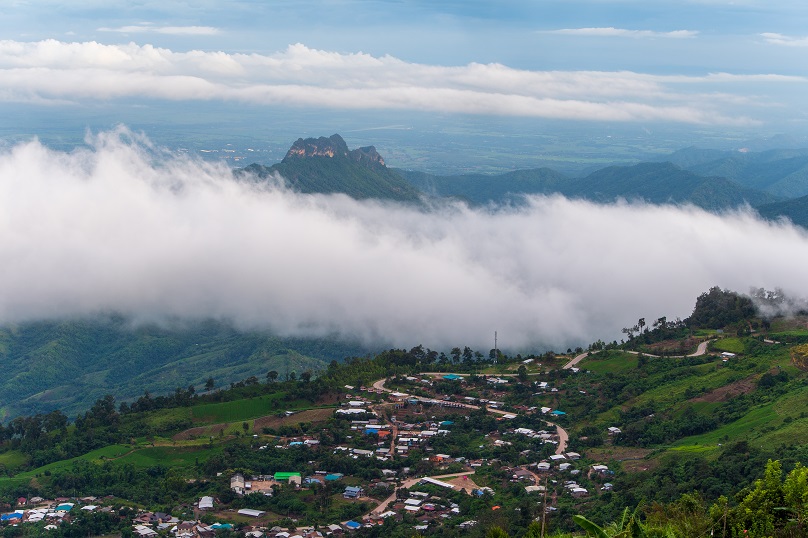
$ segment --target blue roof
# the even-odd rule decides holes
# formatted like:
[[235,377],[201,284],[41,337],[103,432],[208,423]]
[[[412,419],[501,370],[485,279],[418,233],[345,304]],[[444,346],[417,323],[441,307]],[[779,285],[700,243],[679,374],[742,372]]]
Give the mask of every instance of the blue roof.
[[448,380],[455,380],[460,379],[463,377],[462,376],[455,374],[448,374],[443,376],[443,379]]
[[3,514],[0,516],[0,520],[5,521],[11,520],[14,519],[22,519],[23,515],[23,514],[18,512],[14,512],[14,513],[7,514]]
[[368,434],[378,434],[379,432],[379,430],[378,429],[368,428],[365,433]]
[[362,526],[360,523],[353,521],[349,521],[344,524],[348,527],[354,529],[360,528]]
[[556,410],[555,410],[551,412],[551,414],[556,415],[566,415],[566,413],[562,411]]
[[341,479],[344,475],[340,473],[333,473],[326,475],[325,478],[328,481],[333,481]]
[[440,425],[443,426],[453,425],[454,423],[453,421],[447,420],[445,421],[440,422]]

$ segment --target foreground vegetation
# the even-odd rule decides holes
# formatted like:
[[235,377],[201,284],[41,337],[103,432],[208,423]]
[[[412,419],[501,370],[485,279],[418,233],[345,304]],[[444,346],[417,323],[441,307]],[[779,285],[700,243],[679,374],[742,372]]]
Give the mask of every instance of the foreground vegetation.
[[[194,519],[193,506],[201,495],[211,495],[230,510],[250,507],[268,512],[268,521],[289,527],[326,524],[364,516],[374,505],[372,501],[348,502],[341,495],[343,485],[366,485],[376,503],[394,491],[382,481],[382,470],[430,476],[440,469],[428,456],[441,453],[464,457],[441,472],[466,471],[465,459],[487,462],[475,469],[474,482],[491,489],[478,497],[459,492],[435,492],[458,506],[460,514],[428,529],[429,536],[457,535],[457,524],[471,519],[478,523],[462,532],[477,537],[492,533],[522,536],[549,535],[656,536],[803,536],[808,494],[808,416],[804,410],[808,397],[808,326],[804,318],[760,318],[751,300],[716,288],[700,296],[689,320],[639,322],[626,330],[627,342],[593,343],[578,370],[560,368],[582,350],[513,357],[458,347],[444,353],[420,347],[330,363],[318,373],[306,370],[287,378],[276,370],[220,388],[212,377],[198,390],[190,386],[157,396],[148,393],[121,403],[107,394],[72,420],[62,410],[17,417],[0,427],[0,500],[10,508],[20,496],[60,497],[109,496],[118,503],[118,516],[85,516],[105,532],[131,526],[129,507],[164,511]],[[507,421],[481,410],[416,406],[385,407],[383,396],[367,393],[387,419],[394,412],[402,420],[440,420],[452,425],[448,434],[430,441],[429,451],[417,448],[394,460],[358,459],[333,447],[376,449],[378,438],[357,434],[349,419],[339,418],[332,410],[352,392],[386,377],[389,387],[426,397],[495,399],[515,416]],[[563,494],[564,473],[551,474],[549,499],[539,499],[511,480],[512,469],[549,457],[554,446],[514,434],[514,428],[547,428],[539,407],[564,411],[553,419],[570,433],[570,449],[583,454],[579,468],[607,462],[611,476],[583,475],[576,478],[596,493],[580,499]],[[272,497],[233,494],[228,480],[232,473],[268,474],[292,469],[307,477],[321,470],[344,475],[343,483],[278,488]],[[358,532],[363,535],[412,536],[415,518],[409,516]],[[428,386],[413,376],[422,371],[451,371],[466,375],[463,379],[434,379]],[[289,444],[303,438],[319,442],[315,449]],[[709,342],[710,353],[694,355],[700,342]],[[6,527],[11,535],[39,527]],[[238,529],[249,521],[228,516]],[[502,376],[506,382],[492,385],[487,377]],[[608,427],[619,427],[619,433],[607,435]]]

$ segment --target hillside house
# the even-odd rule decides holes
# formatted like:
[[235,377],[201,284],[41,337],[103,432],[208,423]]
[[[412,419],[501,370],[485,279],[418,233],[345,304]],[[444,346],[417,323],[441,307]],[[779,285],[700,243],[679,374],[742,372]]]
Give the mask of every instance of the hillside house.
[[362,497],[364,494],[364,489],[358,486],[347,486],[343,493],[343,497],[347,499],[354,499]]

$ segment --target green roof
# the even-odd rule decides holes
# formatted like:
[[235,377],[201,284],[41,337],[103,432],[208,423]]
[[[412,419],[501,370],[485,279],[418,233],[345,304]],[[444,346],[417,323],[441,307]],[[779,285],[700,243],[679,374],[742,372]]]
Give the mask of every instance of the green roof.
[[274,481],[283,481],[287,480],[291,477],[301,477],[301,472],[276,472],[274,475]]

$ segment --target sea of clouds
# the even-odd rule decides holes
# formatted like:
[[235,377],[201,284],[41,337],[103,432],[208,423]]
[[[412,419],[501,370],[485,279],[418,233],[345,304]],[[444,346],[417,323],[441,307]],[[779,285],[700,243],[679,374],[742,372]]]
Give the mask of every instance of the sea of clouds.
[[284,335],[320,335],[334,333],[408,347],[420,343],[438,349],[459,345],[488,350],[497,330],[501,348],[565,348],[598,340],[621,339],[620,329],[645,319],[688,317],[699,294],[714,285],[745,292],[752,287],[779,288],[796,296],[807,296],[808,232],[789,223],[761,221],[750,209],[715,215],[696,208],[628,203],[601,205],[557,196],[528,198],[524,206],[472,209],[460,203],[437,204],[428,209],[352,199],[341,195],[301,195],[284,188],[281,177],[271,182],[235,177],[228,167],[165,152],[141,136],[123,128],[88,136],[87,147],[69,152],[50,150],[35,140],[4,148],[0,161],[0,323],[80,316],[115,310],[139,320],[220,318],[246,329],[268,329]]

